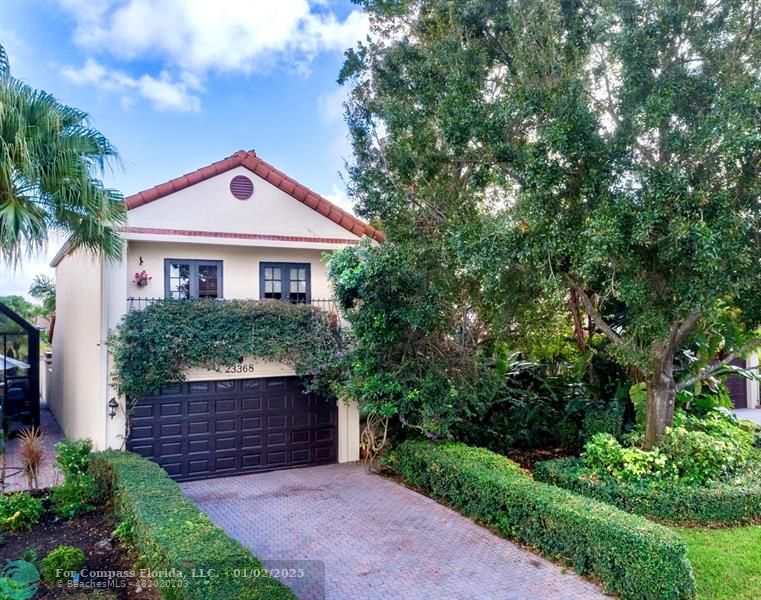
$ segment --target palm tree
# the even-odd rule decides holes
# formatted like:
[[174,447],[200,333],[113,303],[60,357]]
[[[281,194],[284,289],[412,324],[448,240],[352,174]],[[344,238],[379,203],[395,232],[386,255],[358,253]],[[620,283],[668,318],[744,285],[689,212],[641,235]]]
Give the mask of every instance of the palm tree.
[[121,255],[122,241],[116,228],[125,221],[125,209],[121,194],[114,190],[105,188],[100,178],[107,166],[119,160],[117,151],[99,131],[91,127],[86,113],[60,103],[51,94],[32,88],[11,76],[7,54],[0,44],[0,258],[15,265],[23,255],[43,249],[51,232],[64,233],[73,247],[81,247],[115,258]]
[[56,303],[56,296],[55,281],[49,276],[42,274],[38,274],[34,278],[29,290],[29,295],[41,301],[45,316],[49,316],[55,311]]

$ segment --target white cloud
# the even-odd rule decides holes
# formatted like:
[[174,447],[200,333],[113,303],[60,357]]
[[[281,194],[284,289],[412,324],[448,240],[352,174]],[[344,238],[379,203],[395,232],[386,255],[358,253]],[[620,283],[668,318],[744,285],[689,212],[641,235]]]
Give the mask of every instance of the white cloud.
[[157,78],[146,74],[136,78],[122,71],[109,69],[90,58],[79,68],[65,66],[60,70],[66,78],[79,85],[92,85],[104,90],[121,94],[122,107],[129,109],[134,103],[134,95],[137,94],[152,103],[155,108],[162,110],[199,111],[202,103],[196,93],[203,88],[197,76],[182,71],[175,79],[168,71],[162,71]]
[[348,88],[342,86],[331,92],[320,95],[317,100],[318,113],[320,117],[325,124],[331,124],[339,122],[343,119],[344,108],[344,104],[347,99]]
[[346,192],[345,188],[336,184],[333,184],[331,193],[327,194],[323,194],[324,197],[341,208],[353,214],[354,212],[352,204]]
[[256,1],[246,0],[197,0],[149,2],[138,0],[93,2],[89,0],[61,0],[62,5],[71,13],[75,21],[74,39],[79,45],[92,51],[108,53],[120,59],[160,58],[173,68],[202,75],[209,71],[248,72],[269,68],[280,60],[299,63],[309,60],[322,51],[342,51],[366,36],[369,29],[367,15],[355,9],[342,20],[323,6],[303,0]]

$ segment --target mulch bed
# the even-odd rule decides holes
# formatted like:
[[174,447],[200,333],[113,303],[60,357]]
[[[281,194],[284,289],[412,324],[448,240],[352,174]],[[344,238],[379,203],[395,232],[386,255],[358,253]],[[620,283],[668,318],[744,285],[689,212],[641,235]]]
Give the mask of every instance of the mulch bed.
[[[110,538],[115,526],[103,509],[70,520],[63,520],[48,512],[32,530],[14,533],[5,533],[0,544],[0,569],[6,561],[20,559],[25,551],[31,547],[36,548],[38,560],[60,545],[76,546],[84,551],[86,558],[86,569],[90,571],[133,571],[136,559],[124,546]],[[69,587],[65,580],[60,587],[41,584],[34,600],[68,599],[93,597],[98,599],[131,600],[157,600],[161,597],[153,587],[142,588],[138,587],[139,579],[102,576],[82,576],[80,580],[81,588]]]
[[506,456],[510,459],[517,463],[524,469],[532,473],[535,466],[539,462],[560,458],[564,458],[578,454],[562,448],[550,448],[547,449],[511,450],[507,452]]

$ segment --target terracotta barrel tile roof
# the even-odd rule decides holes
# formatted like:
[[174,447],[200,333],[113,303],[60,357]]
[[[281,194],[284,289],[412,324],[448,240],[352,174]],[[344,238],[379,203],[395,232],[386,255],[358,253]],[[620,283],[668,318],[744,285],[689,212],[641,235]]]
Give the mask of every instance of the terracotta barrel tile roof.
[[241,150],[227,158],[174,179],[130,196],[125,199],[128,209],[133,209],[240,166],[244,167],[297,200],[328,218],[354,235],[366,235],[380,242],[384,241],[385,235],[380,231],[291,178],[256,156],[254,151],[248,152]]

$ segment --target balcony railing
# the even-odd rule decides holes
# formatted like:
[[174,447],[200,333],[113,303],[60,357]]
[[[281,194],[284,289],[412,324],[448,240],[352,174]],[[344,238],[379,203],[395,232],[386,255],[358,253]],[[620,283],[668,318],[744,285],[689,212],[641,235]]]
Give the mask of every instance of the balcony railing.
[[[137,310],[141,310],[153,303],[165,301],[165,298],[155,297],[127,297],[127,311]],[[316,307],[328,313],[340,315],[338,304],[335,299],[311,299],[310,301],[304,302],[294,302],[297,303],[308,304]],[[182,301],[195,301],[193,299]],[[225,301],[223,298],[219,301]],[[282,300],[287,302],[289,300]]]

